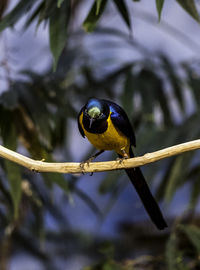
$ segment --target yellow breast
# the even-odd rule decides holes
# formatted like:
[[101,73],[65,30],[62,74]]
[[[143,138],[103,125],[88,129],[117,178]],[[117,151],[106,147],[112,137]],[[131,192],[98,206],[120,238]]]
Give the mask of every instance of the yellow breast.
[[130,139],[128,138],[120,131],[113,125],[110,115],[109,116],[107,120],[108,126],[107,130],[103,133],[101,134],[97,134],[91,133],[86,130],[85,129],[82,123],[83,116],[83,112],[80,116],[79,120],[85,134],[88,139],[97,149],[102,150],[113,150],[117,152],[119,154],[123,154],[123,150],[124,151],[129,155],[130,141]]

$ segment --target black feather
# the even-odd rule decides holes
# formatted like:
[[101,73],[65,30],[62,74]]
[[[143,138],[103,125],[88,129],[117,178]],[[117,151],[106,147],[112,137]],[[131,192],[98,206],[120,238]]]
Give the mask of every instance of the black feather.
[[102,100],[105,102],[109,105],[111,113],[111,119],[115,127],[120,130],[123,134],[127,136],[130,140],[131,145],[136,146],[136,142],[135,135],[133,131],[133,129],[126,113],[120,106],[113,102],[106,100]]
[[80,111],[77,118],[78,126],[79,131],[81,135],[85,138],[85,136],[84,132],[80,123],[80,117],[83,111],[84,106]]
[[[84,132],[80,123],[80,116],[83,111],[83,122],[84,128],[89,132],[98,134],[106,131],[107,127],[107,122],[106,120],[111,112],[111,119],[114,126],[126,136],[130,139],[130,144],[135,146],[136,144],[135,136],[130,122],[124,110],[117,104],[107,100],[93,99],[89,100],[86,104],[81,110],[78,116],[78,126],[80,133],[84,138],[85,136]],[[130,169],[125,170],[137,192],[146,210],[154,224],[161,230],[168,226],[167,225],[163,217],[159,207],[152,194],[140,169],[141,168],[134,168]],[[92,126],[91,125],[90,119],[87,114],[87,110],[89,106],[94,106],[94,105],[99,107],[101,111],[101,116],[93,121]],[[130,149],[129,151],[130,157],[134,157],[132,150],[130,145]]]
[[[167,227],[167,224],[156,201],[153,196],[140,169],[141,168],[137,167],[135,168],[127,169],[125,170],[137,192],[146,210],[154,224],[156,225],[159,230],[162,230]],[[131,148],[130,151],[130,157],[134,157],[132,150]]]

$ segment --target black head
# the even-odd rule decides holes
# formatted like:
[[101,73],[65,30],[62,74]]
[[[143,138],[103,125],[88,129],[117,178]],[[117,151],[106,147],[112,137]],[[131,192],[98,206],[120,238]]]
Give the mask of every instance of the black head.
[[83,124],[86,130],[93,133],[104,133],[107,128],[107,121],[106,121],[109,116],[110,112],[109,106],[103,100],[95,98],[90,98],[84,107],[83,112]]

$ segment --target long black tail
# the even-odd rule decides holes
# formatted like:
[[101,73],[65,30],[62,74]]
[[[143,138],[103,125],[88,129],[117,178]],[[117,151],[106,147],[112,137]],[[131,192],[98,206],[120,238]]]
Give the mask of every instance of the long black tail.
[[[139,167],[131,169],[127,169],[125,170],[137,192],[140,198],[141,199],[146,210],[154,224],[156,225],[159,230],[163,230],[167,225],[166,221],[164,219],[160,209],[157,203],[152,195],[150,190],[142,173]],[[134,157],[132,150],[131,148],[130,151],[130,157]]]

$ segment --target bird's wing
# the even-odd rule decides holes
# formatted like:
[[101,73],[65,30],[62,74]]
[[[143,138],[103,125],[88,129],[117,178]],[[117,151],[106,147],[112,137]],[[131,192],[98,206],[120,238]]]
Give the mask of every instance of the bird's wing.
[[132,126],[125,111],[118,105],[116,103],[105,100],[104,101],[109,105],[111,113],[111,119],[113,123],[123,134],[129,138],[130,138],[130,141],[131,145],[136,146],[136,141]]
[[82,128],[80,121],[80,117],[83,111],[83,107],[84,108],[83,106],[79,113],[77,118],[78,126],[79,131],[81,135],[85,138],[85,134]]

